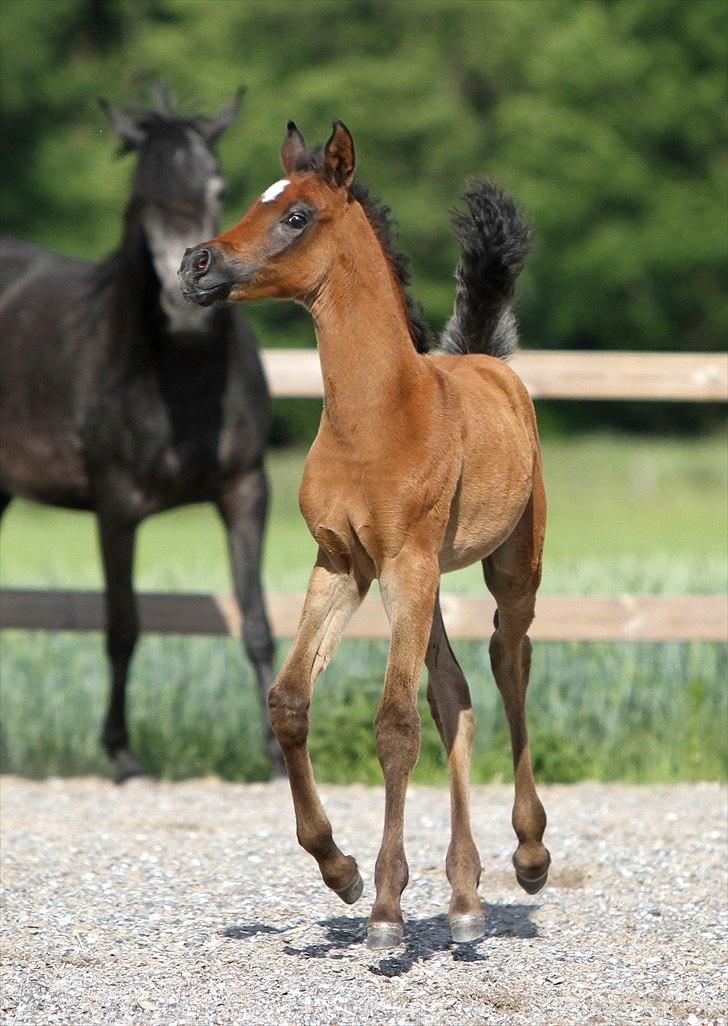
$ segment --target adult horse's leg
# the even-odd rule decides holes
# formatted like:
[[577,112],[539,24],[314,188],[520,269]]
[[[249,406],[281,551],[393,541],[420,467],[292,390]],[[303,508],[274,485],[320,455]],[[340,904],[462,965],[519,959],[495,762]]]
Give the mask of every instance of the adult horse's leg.
[[546,883],[551,856],[542,841],[546,825],[546,815],[535,788],[529,750],[525,717],[525,704],[531,660],[531,642],[526,633],[533,619],[536,592],[540,582],[545,500],[542,483],[538,477],[528,505],[519,523],[507,541],[482,562],[486,584],[496,600],[495,630],[490,643],[491,664],[496,682],[501,694],[510,730],[515,778],[515,798],[511,820],[519,841],[513,860],[518,882],[530,894],[536,894]]
[[385,781],[385,817],[382,841],[375,869],[376,898],[367,927],[368,946],[376,949],[397,946],[405,936],[401,909],[401,895],[408,881],[408,870],[403,841],[404,811],[408,778],[419,756],[420,720],[417,705],[417,689],[429,638],[439,576],[436,556],[404,551],[383,567],[380,579],[382,597],[391,625],[391,640],[382,698],[375,719],[375,742]]
[[474,722],[468,685],[450,645],[443,622],[438,598],[435,603],[431,633],[425,660],[429,677],[427,695],[433,717],[448,755],[451,805],[451,838],[446,860],[446,870],[452,889],[449,917],[454,941],[473,941],[484,934],[484,914],[478,891],[481,869],[480,858],[471,833],[469,802],[470,757],[474,732]]
[[264,469],[260,467],[225,488],[218,498],[218,508],[226,528],[235,592],[242,615],[242,627],[244,646],[256,674],[266,751],[274,770],[279,774],[285,773],[281,751],[270,725],[267,702],[269,691],[274,679],[273,663],[274,645],[267,617],[261,582],[261,565],[262,543],[268,507],[268,489]]
[[135,598],[132,584],[134,544],[137,525],[105,512],[96,512],[106,586],[106,642],[111,674],[110,700],[102,736],[103,747],[116,766],[117,784],[144,772],[128,750],[128,734],[126,720],[126,690],[129,668],[139,632]]
[[332,829],[318,795],[307,745],[310,701],[315,680],[328,662],[350,617],[360,604],[369,587],[370,581],[359,578],[353,573],[336,571],[324,552],[320,551],[310,579],[298,629],[290,651],[268,697],[272,725],[282,749],[289,777],[296,819],[297,837],[302,847],[316,859],[324,881],[346,904],[353,904],[361,896],[363,885],[355,859],[342,853],[333,840]]

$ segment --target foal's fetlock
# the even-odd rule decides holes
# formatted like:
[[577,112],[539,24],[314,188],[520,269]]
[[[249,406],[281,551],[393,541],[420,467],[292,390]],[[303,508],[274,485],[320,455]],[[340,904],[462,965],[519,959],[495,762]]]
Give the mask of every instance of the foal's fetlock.
[[398,853],[380,852],[375,871],[375,880],[377,895],[367,926],[367,946],[376,950],[396,947],[404,942],[404,923],[401,912],[401,895],[406,887],[409,879],[409,868],[403,851]]
[[340,888],[336,888],[335,892],[342,901],[349,905],[355,904],[362,896],[364,887],[363,880],[359,871],[355,860],[349,856],[353,864],[354,869],[354,873],[348,884]]
[[471,843],[460,848],[450,848],[446,862],[446,872],[452,887],[452,897],[448,916],[453,941],[457,943],[471,942],[483,936],[485,931],[485,919],[483,905],[478,895],[478,888],[481,872],[480,860],[475,844]]
[[343,902],[350,905],[356,903],[363,894],[363,881],[359,871],[357,863],[353,856],[343,854],[332,840],[323,846],[310,843],[303,843],[299,835],[299,843],[317,860],[322,878],[327,887],[334,891]]
[[450,909],[450,915],[475,913],[481,911],[482,907],[478,894],[478,890],[481,874],[481,865],[479,855],[474,843],[472,842],[458,846],[451,844],[446,859],[446,874],[452,889],[452,899]]
[[528,841],[520,843],[514,855],[513,860],[518,882],[525,891],[530,894],[535,894],[543,888],[547,881],[549,868],[551,860],[550,854],[544,845],[539,841]]
[[363,881],[356,860],[350,855],[344,856],[336,847],[336,853],[332,856],[330,866],[322,861],[319,863],[323,879],[327,886],[335,892],[341,900],[350,905],[358,901],[363,892]]

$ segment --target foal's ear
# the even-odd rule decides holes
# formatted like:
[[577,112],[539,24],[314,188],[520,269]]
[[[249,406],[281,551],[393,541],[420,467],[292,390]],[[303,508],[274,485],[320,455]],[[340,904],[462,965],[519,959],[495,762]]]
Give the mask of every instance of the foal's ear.
[[124,149],[138,149],[144,141],[146,134],[144,129],[133,117],[114,107],[106,99],[100,99],[99,105],[107,117],[112,128],[120,137],[124,144]]
[[339,120],[335,118],[331,136],[326,144],[324,152],[324,167],[326,175],[333,185],[349,187],[354,178],[355,168],[355,155],[353,139],[347,127]]
[[213,143],[222,135],[236,116],[239,110],[242,98],[245,92],[245,87],[240,86],[225,106],[215,115],[210,118],[200,119],[200,131],[208,142]]
[[283,167],[287,174],[291,174],[295,168],[296,161],[302,154],[306,152],[306,145],[304,137],[292,120],[287,123],[287,134],[282,144],[280,154]]

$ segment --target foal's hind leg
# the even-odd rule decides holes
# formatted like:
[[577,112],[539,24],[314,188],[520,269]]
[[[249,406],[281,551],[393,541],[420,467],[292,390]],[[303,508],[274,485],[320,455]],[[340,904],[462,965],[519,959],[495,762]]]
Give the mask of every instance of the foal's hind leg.
[[451,838],[446,861],[447,875],[453,889],[449,915],[454,941],[474,941],[484,933],[484,914],[478,891],[481,869],[480,858],[471,833],[469,803],[469,781],[470,757],[474,732],[474,724],[468,684],[450,646],[443,622],[438,598],[436,602],[426,660],[429,678],[427,694],[433,717],[448,755],[451,804]]
[[337,571],[321,550],[310,579],[303,610],[294,641],[287,658],[269,693],[268,700],[272,726],[282,749],[288,773],[294,806],[298,841],[316,859],[324,881],[346,904],[353,904],[362,895],[363,883],[354,857],[343,855],[334,841],[331,826],[318,795],[307,745],[310,701],[315,681],[328,662],[351,616],[361,602],[370,584],[351,573]]
[[490,643],[491,665],[503,702],[510,730],[515,778],[515,798],[511,820],[519,841],[513,860],[518,881],[529,894],[537,893],[547,881],[550,856],[542,841],[546,825],[546,816],[534,783],[525,722],[525,703],[531,659],[531,642],[526,633],[533,619],[535,598],[541,575],[541,556],[545,502],[542,486],[538,480],[531,499],[519,523],[507,541],[483,561],[485,580],[497,603],[496,628]]

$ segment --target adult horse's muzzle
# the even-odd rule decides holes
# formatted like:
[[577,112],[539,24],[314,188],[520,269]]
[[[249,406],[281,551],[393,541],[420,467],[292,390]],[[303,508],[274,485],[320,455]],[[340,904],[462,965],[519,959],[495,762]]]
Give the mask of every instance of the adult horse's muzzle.
[[228,259],[221,246],[216,243],[207,243],[204,247],[186,249],[178,273],[178,278],[182,292],[186,299],[200,306],[207,307],[218,301],[223,301],[227,299],[236,280]]

